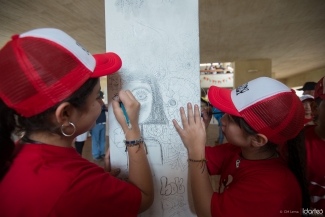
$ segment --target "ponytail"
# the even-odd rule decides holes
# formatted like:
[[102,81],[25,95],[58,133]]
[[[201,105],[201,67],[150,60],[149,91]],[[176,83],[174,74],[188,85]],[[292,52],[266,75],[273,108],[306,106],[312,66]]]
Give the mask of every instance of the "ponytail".
[[15,113],[13,109],[11,109],[5,105],[3,101],[0,98],[0,142],[1,140],[0,147],[0,181],[2,180],[8,170],[13,159],[13,154],[15,149],[15,145],[13,140],[12,139],[12,134],[14,131],[16,127],[15,116],[14,118]]
[[300,185],[302,193],[302,205],[303,209],[310,208],[310,196],[308,186],[309,188],[309,183],[307,179],[306,168],[306,148],[305,143],[304,130],[302,130],[296,137],[292,139],[287,141],[285,149],[287,150],[286,157],[290,170],[291,170],[297,179]]

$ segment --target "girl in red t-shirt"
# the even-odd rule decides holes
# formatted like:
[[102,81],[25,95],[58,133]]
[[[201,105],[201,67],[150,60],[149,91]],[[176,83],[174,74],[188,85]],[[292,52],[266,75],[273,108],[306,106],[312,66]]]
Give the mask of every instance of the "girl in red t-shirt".
[[[79,135],[93,128],[101,111],[100,85],[99,78],[117,72],[121,67],[122,63],[120,57],[114,53],[108,53],[92,55],[71,37],[61,30],[50,28],[42,28],[29,31],[19,35],[15,35],[0,51],[0,144],[0,193],[1,197],[0,210],[1,216],[36,216],[136,216],[150,207],[153,201],[153,187],[152,176],[138,122],[140,104],[129,90],[122,90],[118,92],[118,98],[112,101],[112,107],[116,118],[125,134],[125,145],[127,149],[129,160],[129,172],[128,182],[117,179],[97,165],[82,158],[72,146],[74,139]],[[21,139],[15,144],[11,136],[18,130],[22,135]],[[109,168],[109,152],[105,157],[105,168]]]
[[[305,168],[305,149],[302,130],[304,125],[304,109],[301,102],[294,92],[282,83],[268,77],[262,77],[251,81],[231,91],[231,90],[211,86],[208,93],[208,99],[213,106],[226,113],[221,120],[223,132],[229,143],[213,147],[205,147],[206,139],[205,122],[200,116],[198,106],[194,105],[194,112],[190,103],[187,107],[188,114],[186,118],[184,108],[180,109],[183,128],[173,119],[174,125],[188,150],[189,174],[195,209],[199,216],[267,216],[271,217],[278,216],[301,216],[305,209],[309,208],[309,199]],[[214,193],[208,175],[220,175],[219,191]]]

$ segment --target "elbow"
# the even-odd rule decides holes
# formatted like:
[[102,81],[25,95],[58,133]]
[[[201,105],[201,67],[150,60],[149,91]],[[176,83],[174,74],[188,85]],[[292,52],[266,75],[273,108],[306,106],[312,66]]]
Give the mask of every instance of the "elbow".
[[141,213],[145,211],[150,208],[153,203],[154,199],[154,195],[152,190],[152,193],[147,194],[147,195],[143,193],[142,194],[142,198],[140,208],[138,213],[140,214]]
[[211,217],[211,213],[199,212],[196,213],[198,217]]

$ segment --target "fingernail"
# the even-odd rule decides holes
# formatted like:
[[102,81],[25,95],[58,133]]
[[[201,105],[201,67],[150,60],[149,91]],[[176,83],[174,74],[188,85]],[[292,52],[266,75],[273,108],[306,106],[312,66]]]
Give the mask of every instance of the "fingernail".
[[117,95],[116,93],[112,99],[116,101],[119,101],[119,98],[118,93]]

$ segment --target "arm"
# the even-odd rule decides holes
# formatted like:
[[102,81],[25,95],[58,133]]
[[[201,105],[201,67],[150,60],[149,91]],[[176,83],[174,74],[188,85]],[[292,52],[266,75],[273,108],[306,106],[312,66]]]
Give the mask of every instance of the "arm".
[[[174,125],[188,151],[189,159],[198,160],[202,160],[205,156],[205,149],[206,137],[205,124],[200,116],[199,109],[197,105],[195,105],[194,114],[193,113],[192,106],[189,102],[187,107],[188,111],[188,118],[186,118],[184,108],[180,108],[181,117],[183,126],[183,130],[176,121],[177,120],[173,120]],[[206,165],[206,163],[202,161],[204,167],[198,166],[198,162],[189,162],[189,174],[191,186],[195,209],[198,216],[211,216],[211,201],[213,193],[214,193],[211,185]]]
[[108,104],[105,104],[104,107],[104,109],[107,113],[108,109]]
[[[143,145],[141,144],[139,151],[137,146],[127,148],[128,152],[129,160],[129,182],[133,184],[140,189],[142,197],[139,213],[140,213],[148,209],[151,205],[153,201],[154,196],[153,191],[153,183],[151,171]],[[125,134],[126,140],[136,140],[141,137],[140,130],[138,123],[139,112],[140,108],[140,103],[135,99],[133,95],[129,90],[125,91],[119,91],[119,97],[121,101],[124,105],[126,109],[132,128],[131,130],[128,129],[123,112],[118,101],[113,100],[112,104],[115,115],[123,130]]]
[[104,170],[112,175],[112,176],[117,177],[119,175],[120,171],[120,169],[118,168],[113,170],[111,169],[110,160],[110,149],[109,147],[105,154],[104,161]]

